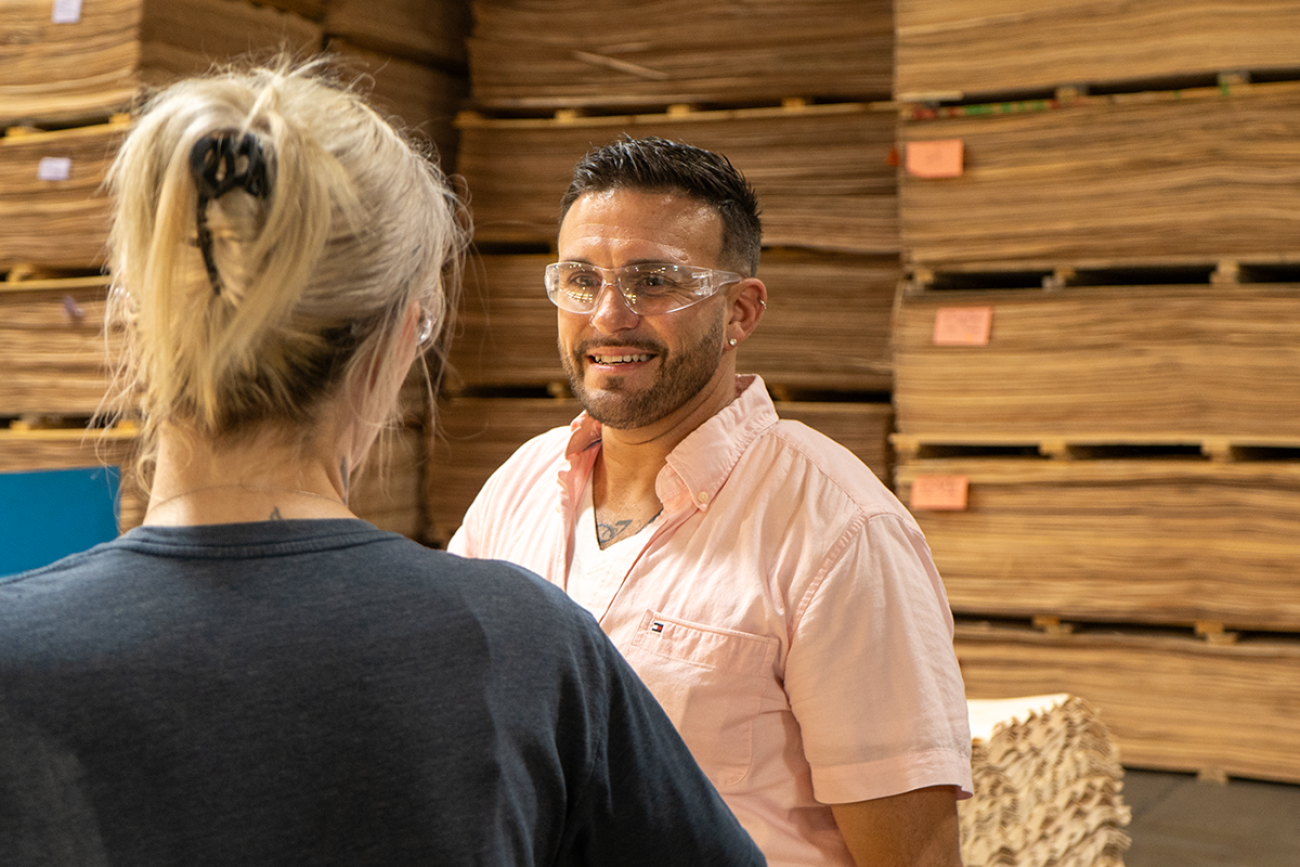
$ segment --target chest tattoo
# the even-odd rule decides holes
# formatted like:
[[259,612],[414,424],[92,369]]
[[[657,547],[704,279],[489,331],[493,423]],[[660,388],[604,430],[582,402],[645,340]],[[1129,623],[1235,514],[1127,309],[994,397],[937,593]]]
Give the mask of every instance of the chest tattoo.
[[597,539],[599,544],[603,546],[620,538],[623,534],[634,523],[630,520],[623,520],[612,523],[597,522]]

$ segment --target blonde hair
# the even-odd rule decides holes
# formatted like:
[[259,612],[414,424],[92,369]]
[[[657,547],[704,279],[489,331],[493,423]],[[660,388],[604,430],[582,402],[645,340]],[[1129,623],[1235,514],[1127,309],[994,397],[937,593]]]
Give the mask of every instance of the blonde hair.
[[[463,209],[437,165],[353,93],[324,79],[320,61],[220,73],[171,85],[145,104],[109,175],[115,210],[108,248],[115,289],[109,307],[110,321],[125,322],[125,349],[115,379],[115,410],[136,402],[144,419],[142,464],[148,463],[160,425],[173,424],[209,439],[236,437],[269,425],[306,437],[324,402],[359,377],[400,376],[392,344],[413,301],[432,319],[436,374],[446,361],[442,339],[452,315],[468,231]],[[265,190],[237,187],[208,199],[192,161],[214,135],[250,142],[266,164]],[[359,407],[362,423],[387,424],[396,407]],[[204,247],[215,271],[205,268]]]

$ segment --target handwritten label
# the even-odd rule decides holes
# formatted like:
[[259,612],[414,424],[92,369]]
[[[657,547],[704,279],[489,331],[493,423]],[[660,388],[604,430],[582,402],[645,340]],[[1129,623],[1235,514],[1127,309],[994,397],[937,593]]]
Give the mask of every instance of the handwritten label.
[[942,511],[964,511],[968,504],[969,481],[967,477],[958,475],[920,475],[913,480],[909,506],[915,510]]
[[70,158],[64,157],[43,157],[38,164],[38,178],[43,181],[67,181],[70,176],[72,162]]
[[82,0],[54,0],[52,16],[52,23],[58,24],[77,23],[81,20]]
[[933,339],[934,345],[947,346],[985,346],[990,342],[993,311],[991,306],[979,307],[943,307],[936,311]]
[[922,178],[949,178],[962,176],[964,166],[964,148],[963,141],[959,139],[916,141],[907,143],[906,169],[910,175]]

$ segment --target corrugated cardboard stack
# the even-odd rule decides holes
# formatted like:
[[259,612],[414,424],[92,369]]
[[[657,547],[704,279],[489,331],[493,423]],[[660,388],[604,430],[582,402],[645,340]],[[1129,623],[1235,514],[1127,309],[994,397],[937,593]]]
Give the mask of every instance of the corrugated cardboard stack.
[[1129,841],[1123,830],[1131,816],[1122,799],[1122,770],[1118,750],[1094,706],[1068,693],[999,700],[970,700],[974,797],[958,804],[965,867],[1121,867]]

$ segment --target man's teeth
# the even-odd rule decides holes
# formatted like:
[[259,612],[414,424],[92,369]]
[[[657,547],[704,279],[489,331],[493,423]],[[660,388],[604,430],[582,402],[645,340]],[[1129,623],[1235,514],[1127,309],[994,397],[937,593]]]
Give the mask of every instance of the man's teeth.
[[648,361],[651,357],[649,354],[641,354],[637,355],[623,355],[619,356],[605,355],[592,355],[595,362],[599,364],[610,364],[640,362]]

